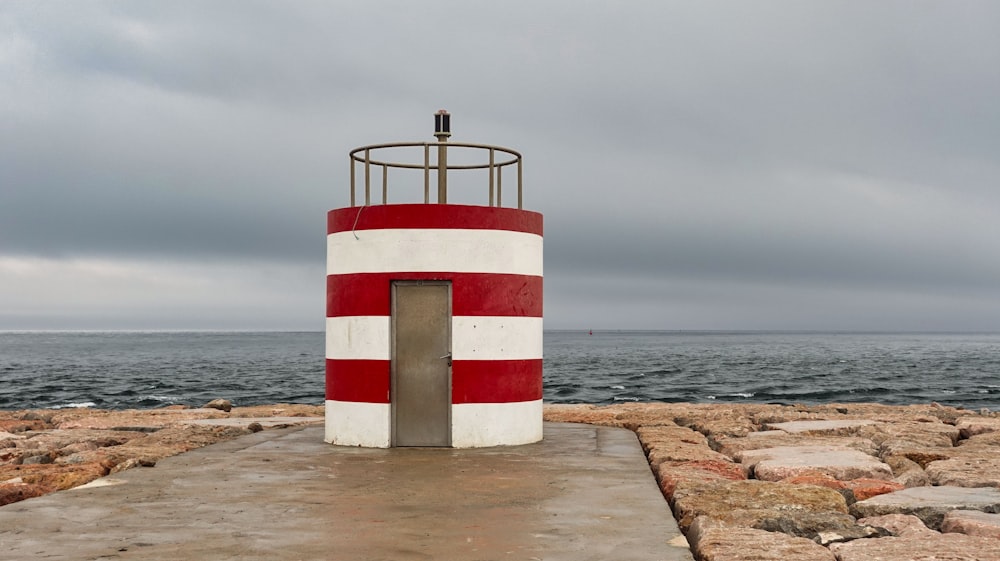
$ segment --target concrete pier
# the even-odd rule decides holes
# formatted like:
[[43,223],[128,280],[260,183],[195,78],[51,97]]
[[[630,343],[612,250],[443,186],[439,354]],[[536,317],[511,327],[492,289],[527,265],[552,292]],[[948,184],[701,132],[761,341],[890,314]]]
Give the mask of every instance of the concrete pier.
[[0,507],[0,557],[5,559],[330,560],[504,559],[673,561],[693,559],[659,490],[635,434],[625,429],[546,422],[544,441],[524,446],[471,449],[369,449],[324,445],[322,426],[264,431],[161,460],[154,468],[136,468],[73,489]]

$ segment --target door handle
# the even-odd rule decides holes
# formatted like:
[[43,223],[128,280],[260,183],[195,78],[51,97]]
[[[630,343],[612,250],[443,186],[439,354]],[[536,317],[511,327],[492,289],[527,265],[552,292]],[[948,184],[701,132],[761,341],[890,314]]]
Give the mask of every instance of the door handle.
[[440,357],[438,358],[441,359],[447,359],[447,364],[450,368],[452,365],[452,354],[453,353],[449,352],[447,354]]

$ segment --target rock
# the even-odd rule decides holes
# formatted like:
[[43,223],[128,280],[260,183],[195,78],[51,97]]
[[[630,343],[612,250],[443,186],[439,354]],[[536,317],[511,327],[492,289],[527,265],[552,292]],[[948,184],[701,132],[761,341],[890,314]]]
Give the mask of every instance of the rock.
[[882,459],[892,470],[894,475],[893,480],[907,488],[928,485],[930,481],[923,469],[920,465],[904,456],[887,456]]
[[86,464],[72,465],[37,464],[16,466],[0,466],[0,481],[6,481],[18,477],[23,484],[36,487],[39,493],[31,496],[37,496],[51,492],[68,489],[91,481],[108,473],[107,467],[95,462]]
[[986,513],[978,511],[954,510],[945,514],[941,527],[941,531],[947,533],[958,533],[975,536],[980,536],[1000,539],[1000,514]]
[[850,541],[854,539],[877,537],[889,535],[887,531],[867,525],[858,525],[853,517],[848,514],[829,512],[819,513],[797,513],[791,516],[785,515],[760,520],[753,527],[757,529],[773,532],[780,532],[793,536],[806,538],[825,546],[830,543]]
[[232,408],[232,404],[231,401],[224,399],[214,399],[203,406],[204,408],[208,408],[221,410],[226,412],[230,412]]
[[875,421],[864,419],[839,419],[837,420],[808,420],[765,424],[765,428],[782,431],[793,434],[802,434],[848,436],[856,434],[859,427],[875,424]]
[[0,506],[2,506],[23,500],[44,495],[47,492],[42,488],[36,485],[23,484],[25,483],[0,483]]
[[109,475],[117,473],[138,467],[154,467],[156,462],[150,459],[130,458],[117,464],[109,470]]
[[47,422],[40,420],[3,419],[0,419],[0,432],[4,432],[17,434],[29,431],[34,431],[43,430],[50,427]]
[[818,512],[848,513],[846,501],[842,495],[831,489],[805,485],[786,485],[769,482],[748,480],[744,481],[718,481],[682,493],[678,488],[674,495],[674,512],[681,530],[685,531],[697,516],[706,515],[714,519],[734,525],[751,526],[766,518],[773,518],[801,513]]
[[651,447],[661,443],[671,443],[676,441],[708,447],[708,440],[704,435],[689,428],[680,426],[673,423],[668,424],[648,425],[639,426],[635,431],[638,437],[643,444],[644,449],[648,452]]
[[749,434],[743,438],[721,437],[715,441],[715,449],[726,456],[733,457],[741,451],[789,446],[834,446],[854,449],[873,456],[878,455],[878,446],[869,439],[856,437],[817,436],[786,433],[782,431],[764,431]]
[[994,454],[1000,453],[999,449],[995,452],[979,455],[954,457],[950,459],[931,462],[926,466],[926,473],[933,485],[942,486],[975,487],[1000,487],[1000,458]]
[[673,503],[675,492],[678,488],[689,488],[703,486],[708,483],[729,480],[744,480],[745,476],[741,466],[728,461],[705,460],[683,462],[667,461],[660,463],[655,472],[662,491],[668,502]]
[[862,478],[846,481],[842,481],[822,472],[814,471],[808,471],[779,481],[784,484],[815,485],[825,487],[835,490],[842,494],[849,505],[859,500],[865,500],[871,497],[904,489],[903,485],[893,482],[866,478]]
[[950,447],[941,447],[927,446],[906,441],[893,440],[882,444],[881,457],[886,458],[892,456],[904,457],[916,463],[923,469],[931,462],[948,459],[956,455],[956,448]]
[[806,538],[794,537],[785,534],[743,527],[732,527],[721,524],[706,517],[699,517],[692,525],[688,537],[695,555],[700,561],[773,561],[777,559],[784,561],[837,561],[830,551]]
[[23,458],[22,464],[26,465],[37,464],[49,464],[53,462],[53,458],[48,454],[40,454],[42,455],[37,455]]
[[688,416],[680,417],[676,419],[677,424],[688,427],[712,438],[731,436],[743,437],[756,430],[756,426],[746,417],[734,413],[726,416],[703,418]]
[[898,561],[937,560],[960,561],[1000,561],[1000,549],[996,540],[989,538],[959,534],[942,534],[934,532],[918,535],[910,535],[906,537],[888,537],[876,539],[857,540],[845,543],[835,543],[830,545],[830,549],[839,561]]
[[41,421],[45,423],[51,423],[53,416],[53,412],[44,410],[26,410],[18,417],[22,420],[35,421]]
[[620,426],[633,430],[643,426],[668,425],[675,425],[673,420],[675,411],[672,403],[618,403],[608,407],[614,412],[615,422]]
[[230,413],[231,417],[323,417],[325,412],[325,405],[295,404],[272,404],[268,405],[234,407]]
[[640,426],[636,431],[638,437],[646,453],[653,471],[663,462],[706,461],[729,462],[729,458],[713,450],[709,447],[705,436],[688,428],[672,424],[666,425]]
[[254,433],[260,432],[260,431],[264,430],[263,427],[260,422],[251,422],[247,427],[248,430]]
[[862,501],[880,495],[894,492],[902,490],[906,488],[903,484],[893,481],[887,481],[874,479],[860,478],[846,482],[848,487],[853,493],[855,500]]
[[841,494],[845,499],[848,505],[853,504],[856,500],[853,494],[848,487],[846,482],[841,481],[827,474],[817,471],[806,471],[778,481],[783,484],[800,485],[811,485],[829,488],[834,490]]
[[918,487],[881,495],[851,505],[851,513],[859,518],[891,514],[911,514],[917,516],[931,529],[938,530],[946,512],[953,510],[974,510],[991,513],[1000,513],[1000,490],[993,488],[970,488],[946,486]]
[[769,481],[778,481],[804,472],[815,471],[824,473],[839,480],[849,480],[861,478],[891,480],[893,476],[891,468],[876,458],[853,449],[831,446],[789,446],[754,450],[747,450],[736,454],[735,459],[741,462],[745,469],[757,479]]
[[960,432],[962,438],[966,439],[976,435],[994,432],[1000,432],[1000,417],[967,416],[959,418],[955,424],[956,429]]
[[79,429],[83,428],[104,430],[126,428],[135,428],[139,430],[129,432],[149,432],[178,423],[195,419],[222,418],[229,416],[223,411],[209,408],[193,409],[184,409],[162,408],[151,410],[87,410],[83,412],[72,410],[61,410],[53,419],[53,423],[60,429]]
[[1000,451],[1000,432],[986,432],[979,434],[973,435],[960,442],[957,448],[958,454],[964,454],[987,450],[991,450],[994,452]]
[[10,440],[24,439],[25,437],[23,435],[19,435],[12,433],[4,431],[0,431],[0,443]]
[[550,422],[564,422],[583,423],[606,426],[624,426],[615,417],[615,412],[606,407],[600,407],[590,404],[544,404],[543,409],[543,420]]
[[920,519],[913,515],[895,514],[883,515],[858,519],[858,523],[880,528],[885,530],[894,536],[906,536],[916,534],[932,534],[936,532],[929,529]]
[[928,446],[949,448],[955,445],[959,439],[959,428],[934,420],[925,422],[909,421],[902,421],[874,424],[870,426],[860,428],[858,432],[859,436],[868,438],[885,448],[892,442],[906,442]]

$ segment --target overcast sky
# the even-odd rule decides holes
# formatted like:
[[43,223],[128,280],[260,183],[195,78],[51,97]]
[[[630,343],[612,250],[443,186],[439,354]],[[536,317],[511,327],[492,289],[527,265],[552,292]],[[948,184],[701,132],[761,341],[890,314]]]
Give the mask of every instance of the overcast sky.
[[1000,330],[1000,3],[988,1],[770,1],[526,2],[132,1],[125,2],[4,0],[0,5],[0,329],[324,329],[325,211],[348,205],[349,150],[368,143],[432,140],[433,112],[444,107],[452,113],[453,141],[483,142],[516,148],[525,155],[525,207],[545,215],[545,323],[551,329],[711,329]]

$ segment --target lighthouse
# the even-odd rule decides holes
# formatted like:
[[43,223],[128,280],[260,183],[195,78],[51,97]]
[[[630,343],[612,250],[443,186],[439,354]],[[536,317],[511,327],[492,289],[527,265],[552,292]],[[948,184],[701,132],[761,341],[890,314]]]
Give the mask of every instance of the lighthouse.
[[[523,165],[521,153],[505,147],[451,141],[450,113],[442,110],[434,114],[436,141],[391,143],[363,146],[350,151],[350,207],[330,210],[327,219],[326,357],[325,440],[331,444],[370,447],[448,447],[461,448],[525,444],[542,440],[543,306],[543,215],[523,208]],[[475,199],[482,204],[449,204],[449,178],[464,200]]]

